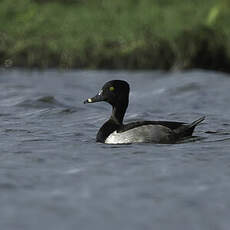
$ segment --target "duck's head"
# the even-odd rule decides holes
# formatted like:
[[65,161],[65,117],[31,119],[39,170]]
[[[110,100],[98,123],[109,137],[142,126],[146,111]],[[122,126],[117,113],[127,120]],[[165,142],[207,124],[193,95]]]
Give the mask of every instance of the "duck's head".
[[89,98],[83,103],[93,103],[103,101],[107,102],[113,106],[114,107],[121,106],[126,106],[128,105],[129,93],[129,85],[126,81],[120,80],[113,80],[104,84],[104,85],[97,95],[91,98]]

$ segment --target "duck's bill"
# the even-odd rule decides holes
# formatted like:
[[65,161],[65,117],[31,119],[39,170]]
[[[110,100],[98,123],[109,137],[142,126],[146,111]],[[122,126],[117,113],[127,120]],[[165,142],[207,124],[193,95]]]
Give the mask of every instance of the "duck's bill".
[[95,97],[89,98],[83,102],[85,103],[83,104],[89,103],[93,103],[97,102],[104,101],[104,97],[101,95],[97,94]]

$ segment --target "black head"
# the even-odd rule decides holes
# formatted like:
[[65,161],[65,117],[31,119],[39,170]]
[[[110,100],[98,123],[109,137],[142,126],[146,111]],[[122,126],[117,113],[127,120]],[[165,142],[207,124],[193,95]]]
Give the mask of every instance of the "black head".
[[115,107],[118,106],[122,106],[120,105],[126,106],[128,105],[129,93],[129,85],[126,81],[120,80],[113,80],[106,83],[105,84],[96,96],[88,99],[83,103],[92,103],[102,101],[108,102],[110,104]]

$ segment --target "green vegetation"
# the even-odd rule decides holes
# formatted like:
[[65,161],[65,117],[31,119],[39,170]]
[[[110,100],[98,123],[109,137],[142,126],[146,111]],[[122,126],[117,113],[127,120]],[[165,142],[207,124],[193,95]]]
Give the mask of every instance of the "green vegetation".
[[230,12],[230,0],[183,0],[115,0],[46,0],[0,0],[0,66],[40,67],[45,68],[49,67],[68,68],[101,68],[144,69],[201,68],[230,71],[230,28],[229,24]]

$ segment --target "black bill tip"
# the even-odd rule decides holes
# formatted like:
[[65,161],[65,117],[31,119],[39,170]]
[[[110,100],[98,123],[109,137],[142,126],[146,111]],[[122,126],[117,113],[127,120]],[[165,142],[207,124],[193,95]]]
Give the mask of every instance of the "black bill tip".
[[86,100],[85,99],[84,104],[88,103],[92,103],[92,99],[90,98]]

